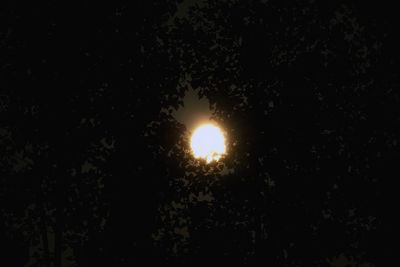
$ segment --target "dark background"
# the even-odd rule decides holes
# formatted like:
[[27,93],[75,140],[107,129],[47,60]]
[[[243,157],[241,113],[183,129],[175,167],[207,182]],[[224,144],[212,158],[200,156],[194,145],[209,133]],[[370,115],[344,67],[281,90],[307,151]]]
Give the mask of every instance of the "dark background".
[[[238,1],[129,1],[111,4],[1,3],[0,10],[0,261],[2,266],[132,266],[140,263],[144,266],[199,266],[205,264],[291,266],[387,266],[393,256],[391,215],[394,211],[394,185],[396,165],[399,158],[399,69],[398,12],[393,5],[378,1]],[[229,153],[223,161],[209,165],[194,161],[189,152],[186,128],[171,115],[182,106],[182,100],[188,88],[194,88],[213,105],[213,117],[227,132]]]

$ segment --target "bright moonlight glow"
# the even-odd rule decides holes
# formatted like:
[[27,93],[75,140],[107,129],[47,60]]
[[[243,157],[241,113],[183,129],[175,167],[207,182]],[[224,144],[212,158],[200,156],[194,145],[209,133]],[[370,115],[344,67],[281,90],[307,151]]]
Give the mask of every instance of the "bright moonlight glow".
[[223,134],[219,128],[211,124],[204,124],[197,128],[194,132],[191,138],[191,145],[192,151],[195,157],[196,158],[200,158],[205,159],[208,164],[212,161],[218,161],[221,157],[226,152],[225,143],[225,139]]

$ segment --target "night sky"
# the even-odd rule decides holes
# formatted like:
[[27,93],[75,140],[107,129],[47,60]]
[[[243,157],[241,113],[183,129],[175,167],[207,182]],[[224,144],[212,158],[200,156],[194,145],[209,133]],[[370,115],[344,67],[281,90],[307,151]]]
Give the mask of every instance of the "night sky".
[[[182,0],[178,1],[127,1],[104,3],[0,3],[0,266],[52,267],[103,266],[286,266],[368,267],[392,266],[395,201],[395,182],[398,178],[400,113],[400,60],[398,35],[400,22],[397,9],[387,3],[362,1]],[[207,121],[218,124],[226,136],[227,154],[220,160],[209,164],[193,157],[190,148],[190,135],[199,124]]]

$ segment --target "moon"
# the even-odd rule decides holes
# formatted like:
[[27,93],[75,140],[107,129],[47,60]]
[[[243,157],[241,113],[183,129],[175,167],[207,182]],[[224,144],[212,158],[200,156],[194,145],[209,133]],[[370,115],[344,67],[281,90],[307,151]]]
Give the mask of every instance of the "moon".
[[204,159],[208,163],[213,161],[217,161],[226,153],[225,138],[220,128],[212,124],[204,124],[196,128],[191,137],[191,147],[193,154],[195,158]]

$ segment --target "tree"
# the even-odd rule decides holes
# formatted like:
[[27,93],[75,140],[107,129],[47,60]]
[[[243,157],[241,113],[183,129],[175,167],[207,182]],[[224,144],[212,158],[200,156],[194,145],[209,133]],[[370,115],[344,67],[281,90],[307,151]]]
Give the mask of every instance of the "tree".
[[[276,266],[330,266],[342,260],[355,264],[382,264],[386,256],[382,236],[390,231],[381,212],[385,170],[390,171],[397,155],[398,115],[398,57],[391,17],[381,22],[384,13],[366,4],[333,2],[283,3],[279,1],[201,1],[107,4],[72,6],[48,4],[20,7],[11,5],[0,13],[8,29],[1,33],[0,149],[1,153],[1,240],[9,259],[17,265],[46,266],[129,266],[145,259],[149,265],[196,265],[214,263],[251,265],[260,262]],[[189,152],[187,131],[173,117],[173,109],[179,109],[186,90],[196,88],[214,107],[213,117],[227,132],[229,153],[223,161],[209,165],[194,160]],[[74,256],[72,262],[66,259],[67,254]],[[231,170],[228,174],[221,172],[224,168]]]

